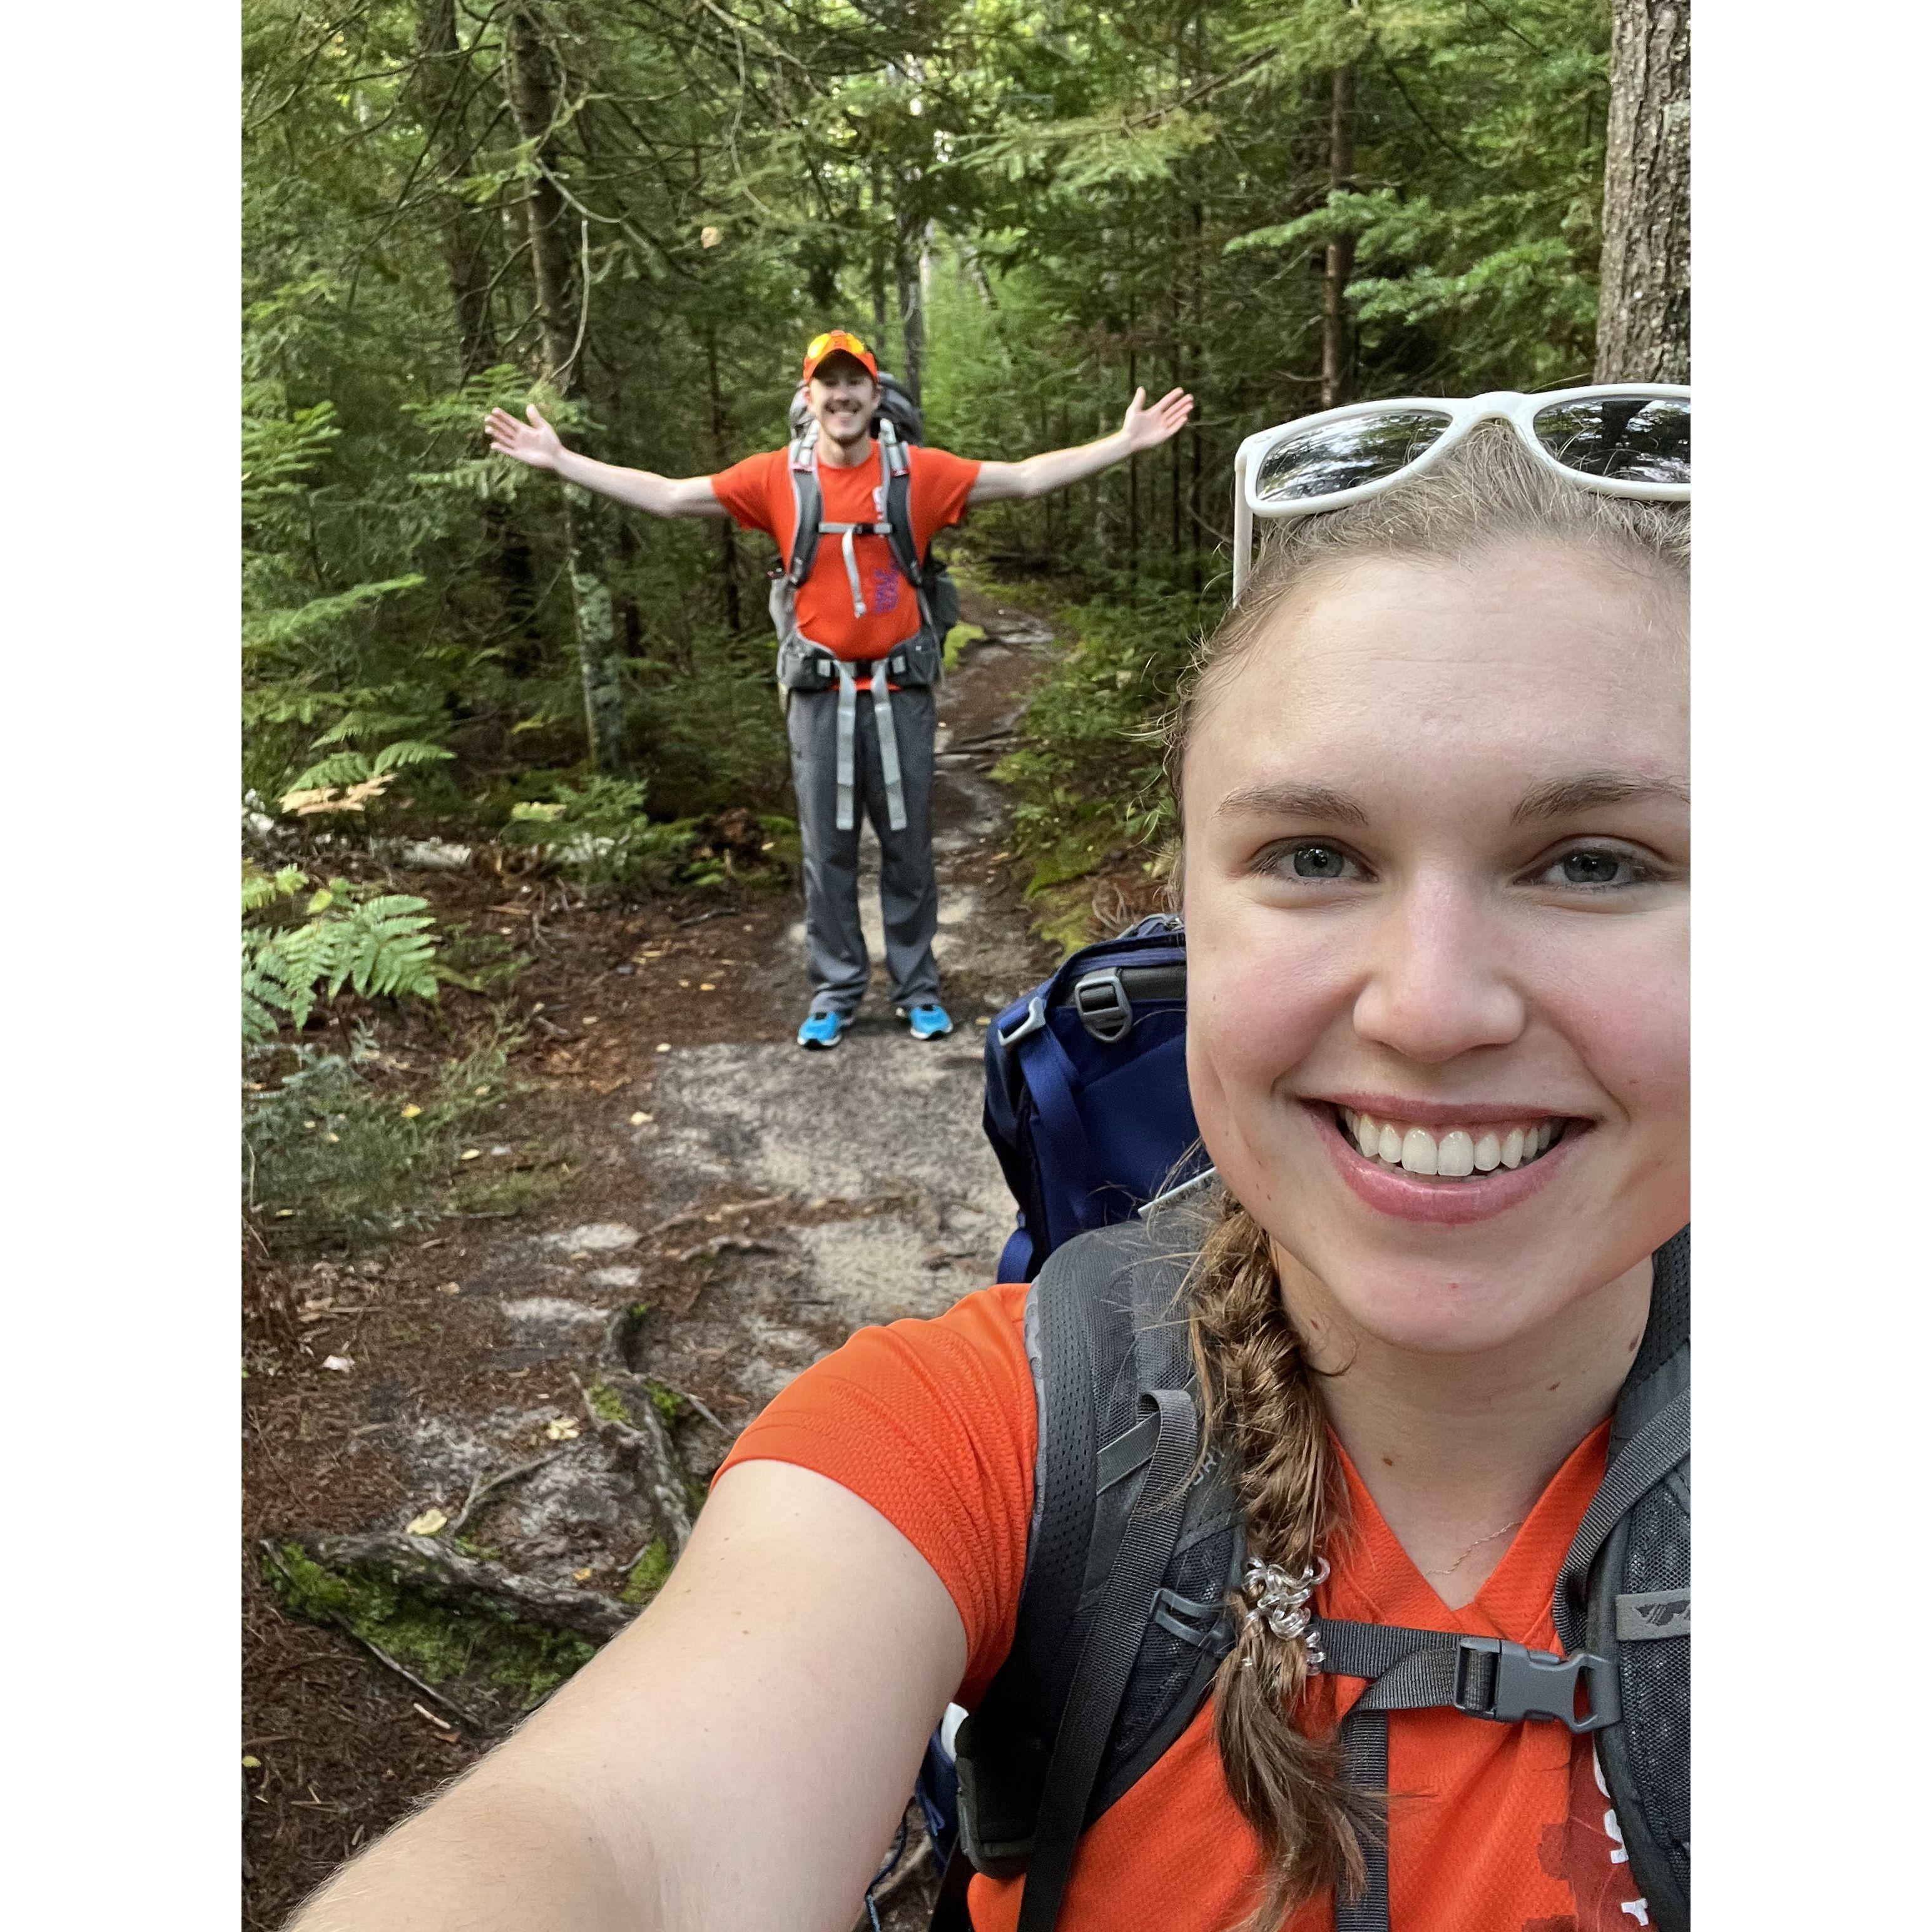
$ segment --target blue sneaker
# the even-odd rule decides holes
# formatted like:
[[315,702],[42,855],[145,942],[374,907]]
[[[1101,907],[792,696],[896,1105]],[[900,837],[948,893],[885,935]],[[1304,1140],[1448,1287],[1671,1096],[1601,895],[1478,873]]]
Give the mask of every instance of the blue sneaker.
[[825,1050],[836,1047],[841,1042],[847,1026],[847,1016],[835,1010],[810,1012],[800,1028],[796,1037],[799,1046],[808,1048]]
[[922,1004],[908,1009],[898,1009],[899,1016],[908,1019],[913,1038],[924,1040],[949,1035],[953,1029],[952,1022],[944,1007],[935,1002]]

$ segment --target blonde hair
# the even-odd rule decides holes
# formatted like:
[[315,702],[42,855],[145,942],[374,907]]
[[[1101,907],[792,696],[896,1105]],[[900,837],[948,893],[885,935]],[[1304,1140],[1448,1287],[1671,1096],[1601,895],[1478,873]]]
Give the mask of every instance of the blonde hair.
[[[1274,536],[1243,602],[1197,649],[1193,668],[1166,729],[1166,766],[1178,812],[1182,766],[1202,704],[1317,573],[1365,559],[1437,558],[1454,563],[1500,546],[1535,541],[1582,548],[1604,562],[1681,579],[1689,567],[1688,512],[1683,508],[1609,496],[1566,484],[1536,462],[1503,424],[1484,426],[1416,481],[1334,512],[1289,521]],[[1245,1207],[1226,1196],[1190,1276],[1188,1316],[1204,1409],[1204,1441],[1229,1460],[1250,1555],[1294,1573],[1312,1566],[1346,1528],[1346,1492],[1318,1388],[1282,1298],[1269,1234]],[[1289,1908],[1334,1886],[1353,1892],[1364,1881],[1363,1836],[1380,1828],[1378,1798],[1341,1781],[1333,1741],[1305,1736],[1292,1722],[1309,1674],[1303,1642],[1277,1640],[1236,1608],[1238,1642],[1218,1670],[1214,1688],[1217,1745],[1231,1796],[1259,1837],[1268,1867],[1264,1896],[1250,1923],[1271,1932]],[[1177,863],[1171,887],[1178,905],[1181,868]]]

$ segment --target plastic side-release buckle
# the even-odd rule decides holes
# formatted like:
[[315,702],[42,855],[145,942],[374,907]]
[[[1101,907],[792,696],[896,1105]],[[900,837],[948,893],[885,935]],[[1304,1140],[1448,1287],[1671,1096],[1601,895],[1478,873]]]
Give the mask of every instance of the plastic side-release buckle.
[[[1466,1635],[1460,1639],[1454,1702],[1465,1714],[1503,1724],[1540,1718],[1562,1723],[1574,1733],[1592,1732],[1617,1723],[1621,1715],[1615,1668],[1607,1659],[1585,1651],[1566,1658],[1529,1648],[1508,1640]],[[1494,1658],[1494,1669],[1486,1701],[1472,1685],[1472,1660],[1479,1654]],[[1589,1708],[1581,1718],[1575,1712],[1580,1680],[1587,1691]]]
[[1135,1018],[1132,1005],[1118,969],[1106,968],[1084,974],[1072,986],[1072,1003],[1090,1036],[1102,1043],[1114,1043],[1125,1037],[1132,1029]]
[[1030,1001],[1026,1014],[1010,1029],[999,1035],[1000,1044],[1004,1049],[1010,1049],[1033,1034],[1044,1030],[1046,1026],[1046,1001],[1044,995],[1036,994]]

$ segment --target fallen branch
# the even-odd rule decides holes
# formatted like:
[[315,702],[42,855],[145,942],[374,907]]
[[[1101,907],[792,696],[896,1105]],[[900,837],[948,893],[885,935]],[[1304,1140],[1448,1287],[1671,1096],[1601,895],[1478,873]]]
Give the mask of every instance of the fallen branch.
[[457,1516],[447,1524],[445,1533],[452,1537],[461,1531],[478,1504],[488,1496],[548,1465],[568,1451],[561,1448],[488,1480],[473,1479],[469,1494]]
[[782,1193],[728,1204],[716,1209],[694,1208],[670,1217],[646,1231],[645,1239],[650,1239],[677,1228],[742,1216],[766,1208],[784,1204],[788,1197]]
[[713,1257],[726,1250],[748,1252],[775,1253],[779,1252],[773,1244],[743,1235],[723,1234],[670,1256],[673,1262],[682,1264],[700,1258]]

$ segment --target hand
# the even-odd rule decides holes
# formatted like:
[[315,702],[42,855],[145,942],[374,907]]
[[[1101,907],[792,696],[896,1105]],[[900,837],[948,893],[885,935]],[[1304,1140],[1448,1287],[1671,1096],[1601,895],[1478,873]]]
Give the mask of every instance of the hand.
[[528,424],[523,423],[500,408],[493,409],[485,419],[484,431],[494,451],[536,469],[556,472],[565,448],[556,434],[532,404],[527,408]]
[[1129,406],[1122,425],[1130,454],[1159,446],[1177,434],[1192,415],[1194,398],[1176,387],[1151,407],[1146,405],[1144,388],[1138,388]]

